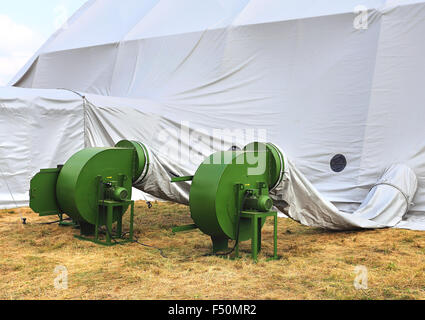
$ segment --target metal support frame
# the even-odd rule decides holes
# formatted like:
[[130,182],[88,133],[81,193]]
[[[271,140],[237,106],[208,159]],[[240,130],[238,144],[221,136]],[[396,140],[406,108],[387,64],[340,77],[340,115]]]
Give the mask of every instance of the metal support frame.
[[65,221],[63,217],[64,213],[63,214],[62,212],[58,214],[60,220],[59,222],[59,226],[66,227],[76,227],[77,225],[74,221],[68,222]]
[[182,177],[176,177],[171,180],[172,183],[176,183],[183,182],[192,181],[194,177],[195,176],[184,176]]
[[[258,260],[258,255],[261,250],[262,239],[261,228],[262,230],[261,219],[269,217],[274,217],[274,255],[272,260],[278,260],[277,247],[277,226],[278,216],[277,212],[273,211],[267,212],[243,211],[241,213],[241,218],[246,219],[250,219],[251,221],[252,230],[251,243],[252,259],[257,262]],[[239,243],[236,248],[235,253],[236,258],[240,257],[239,256]]]
[[[76,235],[75,237],[81,240],[93,242],[100,245],[109,246],[133,242],[133,234],[134,212],[134,201],[130,200],[120,202],[109,200],[99,200],[98,211],[96,216],[95,231],[94,239]],[[113,213],[113,207],[125,207],[129,205],[131,206],[130,224],[129,239],[122,239],[122,220],[123,215],[120,216],[117,221],[117,229],[116,236],[112,235]],[[106,235],[106,241],[99,240],[99,228],[101,225],[99,221],[100,220],[101,210],[102,207],[106,207],[106,223],[105,225],[107,230]],[[121,239],[120,241],[115,240],[117,239]]]
[[[267,217],[274,217],[274,255],[270,260],[278,260],[277,245],[277,227],[278,215],[276,211],[270,211],[266,212],[256,211],[242,210],[245,204],[245,199],[240,204],[241,193],[251,192],[251,194],[268,195],[269,191],[266,183],[260,181],[258,184],[258,188],[251,190],[247,190],[244,184],[235,184],[235,198],[237,206],[236,210],[239,214],[238,219],[236,242],[234,250],[235,254],[234,257],[235,259],[239,258],[239,243],[240,245],[239,235],[240,219],[250,219],[252,228],[251,233],[251,244],[252,258],[256,263],[258,260],[258,255],[261,250],[262,242],[262,229],[263,223],[262,219],[267,219]],[[213,253],[216,254],[221,251],[228,250],[228,245],[229,239],[225,237],[218,237],[212,236],[213,249]],[[173,233],[182,232],[197,229],[199,228],[196,224],[192,224],[188,225],[180,226],[172,229]],[[185,177],[177,177],[172,179],[173,183],[193,180],[193,176],[189,176]]]
[[172,228],[172,232],[174,233],[178,233],[198,229],[198,226],[195,224],[188,224],[190,225],[185,225],[179,226]]

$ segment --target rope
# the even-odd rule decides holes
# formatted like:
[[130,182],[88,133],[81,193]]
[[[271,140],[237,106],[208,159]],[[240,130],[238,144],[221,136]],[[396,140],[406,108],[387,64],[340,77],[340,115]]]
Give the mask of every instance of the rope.
[[[140,245],[146,247],[154,249],[159,251],[160,255],[165,258],[169,258],[164,254],[162,249],[154,246],[145,244],[139,241],[138,237],[137,239],[133,234],[133,237],[137,240],[132,240],[132,242]],[[124,245],[124,244],[117,241],[112,235],[106,226],[106,231],[111,239],[113,240],[115,244],[120,245]],[[126,232],[121,235],[121,236],[124,240],[124,236],[130,233],[128,232]]]
[[145,247],[151,248],[159,251],[160,255],[164,258],[169,258],[162,252],[164,251],[160,248],[153,246],[142,243],[136,238],[136,240],[133,240],[133,242]]
[[[8,183],[6,178],[0,166],[0,173],[2,176],[3,180],[4,180],[7,187],[9,193],[15,206],[15,208],[17,208],[19,207],[11,190]],[[18,213],[20,214],[21,220],[23,224],[26,224],[26,218],[24,218],[22,212]]]
[[36,223],[39,225],[50,225],[63,222],[64,221],[70,221],[73,219],[69,218],[64,219],[50,222],[40,223]]

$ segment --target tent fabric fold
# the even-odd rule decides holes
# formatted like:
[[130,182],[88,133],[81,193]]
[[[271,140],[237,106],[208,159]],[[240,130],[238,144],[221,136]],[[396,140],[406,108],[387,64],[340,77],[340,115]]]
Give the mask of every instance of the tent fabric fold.
[[[324,215],[322,225],[354,226],[418,226],[425,211],[425,91],[423,87],[425,71],[425,0],[365,0],[360,8],[358,1],[270,0],[127,0],[125,5],[116,0],[90,0],[57,32],[44,45],[10,83],[18,88],[0,89],[0,179],[8,182],[0,184],[0,207],[26,204],[29,178],[39,169],[59,164],[83,147],[112,145],[123,138],[147,143],[163,170],[164,190],[161,196],[185,203],[190,185],[167,186],[165,182],[171,170],[177,175],[192,175],[202,160],[213,152],[257,140],[271,142],[285,150],[293,165],[293,175],[303,182],[293,186],[316,197],[333,214]],[[413,172],[417,180],[417,191],[404,190],[414,204],[402,221],[395,213],[370,216],[369,204],[386,206],[379,194],[389,194],[404,215],[403,195],[389,184],[375,185],[391,167],[391,173],[404,172],[407,183],[414,185]],[[340,171],[334,171],[330,163],[338,154],[346,158],[346,166]],[[305,223],[320,224],[311,213],[305,212]],[[235,140],[231,132],[243,131],[243,139]],[[401,164],[412,170],[395,171],[394,164]],[[12,190],[16,198],[12,199],[8,187]]]
[[327,201],[296,167],[290,160],[286,159],[285,164],[285,178],[273,191],[273,198],[278,209],[289,217],[305,225],[331,230],[341,230],[372,229],[392,227],[399,228],[409,228],[417,230],[424,230],[425,214],[421,220],[417,217],[412,219],[406,215],[413,205],[412,200],[417,190],[418,185],[416,175],[408,166],[401,164],[396,164],[389,167],[369,192],[367,196],[355,212],[345,212],[335,207],[331,202]]
[[[177,154],[182,144],[181,128],[178,122],[172,121],[164,115],[154,114],[156,102],[114,98],[61,90],[41,90],[10,88],[1,88],[0,93],[1,122],[3,130],[0,151],[4,152],[1,158],[0,208],[9,208],[28,204],[29,180],[39,169],[63,164],[73,154],[86,147],[113,146],[122,139],[134,140],[147,144],[150,162],[146,177],[133,186],[153,197],[187,205],[189,201],[190,182],[174,184],[170,181],[175,175],[182,176],[193,175],[201,162],[213,151],[228,150],[230,146],[221,146],[214,150],[205,145],[189,143],[198,157],[184,161],[172,153]],[[292,218],[306,225],[334,230],[348,230],[362,228],[378,228],[391,227],[424,230],[425,215],[410,214],[418,184],[415,172],[405,164],[394,164],[385,169],[381,177],[371,185],[371,189],[355,212],[345,212],[326,199],[299,170],[292,161],[284,157],[285,169],[282,181],[272,192],[277,208]],[[135,195],[141,200],[147,198],[143,192]],[[166,132],[165,141],[161,136],[160,132]],[[17,133],[12,135],[7,135],[7,131]]]

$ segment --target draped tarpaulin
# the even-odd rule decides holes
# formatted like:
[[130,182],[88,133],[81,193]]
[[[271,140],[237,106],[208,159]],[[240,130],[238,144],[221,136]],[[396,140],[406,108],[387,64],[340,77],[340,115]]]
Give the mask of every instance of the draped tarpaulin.
[[[3,136],[1,164],[0,191],[1,207],[12,207],[27,204],[30,179],[39,169],[63,164],[74,153],[85,147],[106,146],[113,146],[122,139],[128,139],[146,143],[148,150],[149,165],[143,180],[135,182],[134,186],[140,190],[161,199],[185,204],[189,203],[190,182],[174,184],[170,182],[174,176],[193,175],[201,162],[214,151],[227,150],[234,144],[231,135],[223,136],[223,141],[219,145],[196,143],[198,138],[203,136],[203,142],[212,141],[217,137],[208,136],[208,131],[200,135],[194,134],[193,128],[186,145],[182,134],[185,130],[182,125],[168,118],[166,111],[161,115],[153,112],[158,111],[156,103],[146,100],[137,100],[107,97],[59,90],[41,90],[5,88],[0,91]],[[415,173],[405,165],[399,164],[388,167],[381,178],[375,182],[368,195],[358,209],[353,213],[341,211],[321,195],[317,190],[289,159],[285,159],[283,180],[272,192],[276,207],[292,218],[307,225],[337,230],[365,228],[399,227],[424,230],[425,215],[421,215],[412,220],[409,215],[405,215],[413,205],[412,201],[417,189],[417,179]],[[182,157],[182,152],[194,154],[196,157]],[[245,137],[254,140],[262,137]],[[237,147],[243,147],[248,140]]]
[[84,147],[84,112],[82,99],[77,95],[68,91],[50,90],[30,90],[8,87],[0,89],[0,208],[10,208],[27,205],[29,198],[29,184],[31,177],[42,168],[51,168],[63,163],[76,152]]
[[[410,212],[421,216],[425,211],[425,91],[423,87],[425,75],[425,0],[368,0],[361,3],[355,0],[295,0],[291,1],[269,0],[145,0],[91,0],[76,13],[63,28],[53,35],[11,82],[15,86],[31,88],[64,88],[84,93],[103,114],[95,114],[93,120],[86,114],[86,125],[91,125],[94,131],[108,134],[86,134],[86,145],[110,143],[118,137],[143,140],[158,152],[162,146],[156,135],[164,129],[206,130],[207,138],[215,128],[266,130],[266,139],[281,147],[299,171],[325,199],[344,212],[355,212],[383,173],[394,164],[403,164],[413,169],[418,181],[418,188]],[[184,174],[197,166],[191,162],[167,157],[166,161]],[[340,172],[333,171],[329,163],[338,153],[347,159],[347,166]],[[191,144],[177,134],[170,134],[169,141],[172,149]],[[132,108],[152,115],[151,119],[135,116]],[[198,142],[194,148],[205,157],[208,149]]]

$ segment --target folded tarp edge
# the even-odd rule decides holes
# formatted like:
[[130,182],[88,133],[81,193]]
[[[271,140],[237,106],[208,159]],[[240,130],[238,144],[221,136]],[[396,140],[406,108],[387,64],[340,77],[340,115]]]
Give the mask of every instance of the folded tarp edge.
[[[417,178],[412,169],[403,164],[396,164],[389,167],[371,190],[359,208],[353,213],[344,212],[338,209],[321,195],[318,191],[296,167],[293,162],[285,157],[285,173],[283,181],[272,191],[272,196],[278,209],[291,218],[307,226],[333,230],[375,229],[391,227],[402,228],[407,225],[415,229],[414,222],[407,223],[405,219],[407,213],[413,205],[412,200],[417,190],[418,184]],[[422,225],[418,224],[419,230]]]

